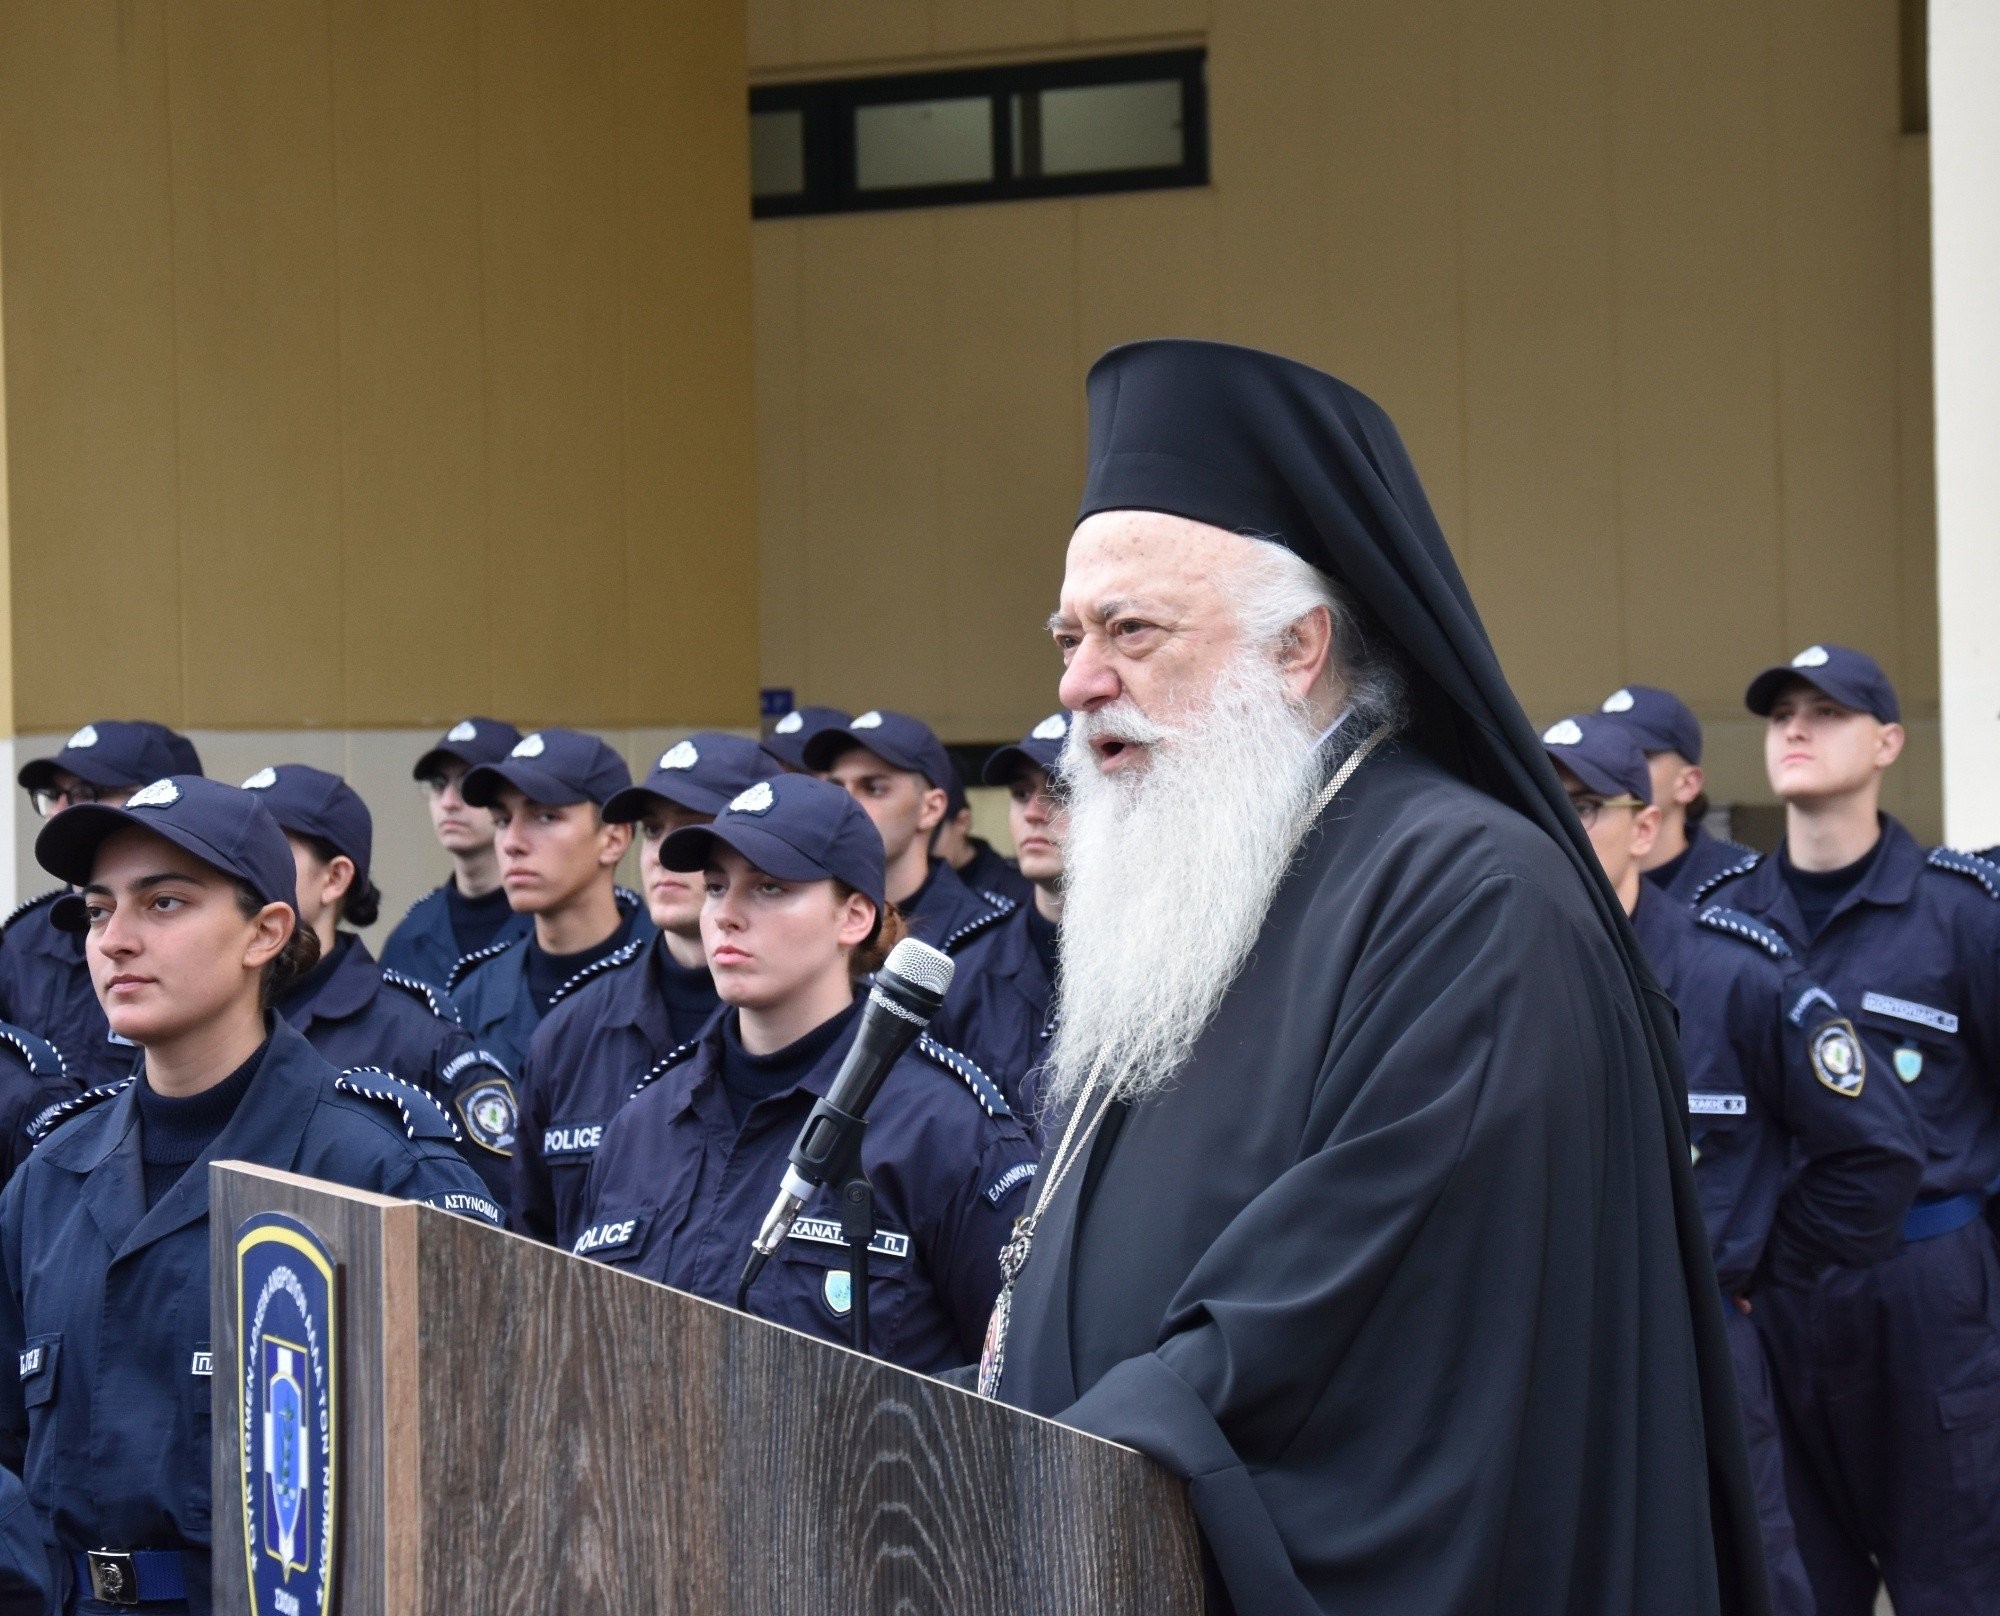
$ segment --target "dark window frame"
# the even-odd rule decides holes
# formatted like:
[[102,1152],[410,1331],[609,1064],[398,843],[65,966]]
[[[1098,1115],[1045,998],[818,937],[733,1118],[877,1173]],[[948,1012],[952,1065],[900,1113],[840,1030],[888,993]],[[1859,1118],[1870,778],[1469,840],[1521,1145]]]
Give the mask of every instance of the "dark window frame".
[[[1086,57],[978,68],[763,86],[750,91],[751,114],[797,109],[803,116],[804,188],[800,193],[752,198],[753,218],[763,219],[1204,186],[1210,182],[1205,49],[1189,48],[1130,55]],[[1013,174],[1014,98],[1043,90],[1119,85],[1173,79],[1182,85],[1183,160],[1176,165],[1051,176]],[[861,106],[985,96],[992,114],[994,179],[975,182],[865,190],[856,185],[855,114]]]

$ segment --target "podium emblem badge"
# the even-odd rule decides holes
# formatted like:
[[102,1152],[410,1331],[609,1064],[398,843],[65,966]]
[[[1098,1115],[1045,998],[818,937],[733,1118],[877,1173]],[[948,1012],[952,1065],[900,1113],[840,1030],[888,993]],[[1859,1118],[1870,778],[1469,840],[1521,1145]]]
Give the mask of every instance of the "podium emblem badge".
[[337,1270],[332,1256],[311,1228],[283,1214],[267,1213],[247,1219],[236,1231],[241,1504],[250,1607],[259,1616],[327,1616],[332,1606],[338,1464],[338,1407]]

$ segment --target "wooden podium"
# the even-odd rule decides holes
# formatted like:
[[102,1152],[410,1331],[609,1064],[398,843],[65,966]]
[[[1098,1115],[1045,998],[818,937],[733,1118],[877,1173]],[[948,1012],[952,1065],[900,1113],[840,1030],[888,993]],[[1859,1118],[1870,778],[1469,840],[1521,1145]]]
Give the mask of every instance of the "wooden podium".
[[714,1304],[426,1207],[236,1162],[212,1167],[214,1591],[218,1616],[246,1616],[234,1232],[253,1213],[283,1212],[312,1227],[341,1269],[340,1482],[335,1597],[342,1616],[643,1616],[902,1616],[1198,1616],[1202,1602],[1197,1540],[1181,1483],[1138,1453]]

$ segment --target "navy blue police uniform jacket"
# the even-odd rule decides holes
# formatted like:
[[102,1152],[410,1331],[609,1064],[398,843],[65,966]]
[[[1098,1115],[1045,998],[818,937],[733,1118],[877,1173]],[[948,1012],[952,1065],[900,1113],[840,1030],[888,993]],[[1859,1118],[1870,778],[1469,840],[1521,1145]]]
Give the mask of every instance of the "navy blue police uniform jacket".
[[999,926],[1020,907],[1015,900],[998,893],[974,891],[943,859],[932,859],[925,884],[906,907],[901,905],[908,935],[956,957],[975,941]]
[[59,1049],[69,1073],[84,1089],[128,1075],[134,1070],[139,1053],[132,1044],[113,1035],[90,978],[81,936],[56,929],[49,916],[53,905],[68,889],[59,887],[19,906],[0,928],[0,1018],[31,1031]]
[[1016,862],[1004,857],[983,838],[974,837],[969,839],[973,856],[963,868],[956,871],[962,884],[974,892],[990,892],[1022,905],[1033,901],[1033,884],[1021,872]]
[[1016,1116],[1036,1135],[1040,1124],[1039,1075],[1055,1028],[1055,988],[1030,938],[1025,904],[996,928],[977,938],[961,956],[945,1003],[928,1030],[937,1041],[964,1052],[1000,1086]]
[[581,1231],[585,1180],[607,1126],[651,1067],[693,1040],[716,1012],[719,1002],[707,977],[701,1001],[676,1008],[665,984],[678,969],[658,934],[627,967],[608,972],[554,1006],[532,1036],[520,1076],[520,1118],[507,1206],[511,1230],[567,1250]]
[[[381,965],[444,991],[449,985],[455,968],[469,951],[461,947],[452,927],[446,885],[441,885],[414,902],[384,942]],[[534,928],[531,915],[511,912],[492,943],[500,945],[527,938]]]
[[[492,945],[458,961],[447,987],[454,1014],[479,1047],[495,1057],[508,1072],[520,1072],[532,1036],[543,1017],[530,992],[527,977],[530,934]],[[626,942],[580,970],[558,988],[551,1009],[592,980],[632,964],[656,932],[637,894],[621,888],[617,892]]]
[[284,1015],[336,1070],[366,1068],[384,1071],[425,1091],[452,1115],[460,1130],[460,1151],[485,1182],[492,1199],[505,1205],[518,1108],[511,1076],[497,1058],[475,1046],[440,993],[426,983],[377,965],[359,936],[343,934],[333,971],[308,1000],[284,1003]]
[[1715,904],[1693,912],[1664,892],[1643,890],[1632,923],[1649,962],[1679,1012],[1696,1183],[1719,1282],[1729,1294],[1745,1294],[1765,1281],[1805,1287],[1829,1266],[1863,1267],[1893,1253],[1921,1171],[1922,1137],[1910,1101],[1883,1066],[1869,1062],[1851,1022],[1775,930],[1745,914]]
[[41,1534],[40,1524],[21,1480],[11,1471],[0,1469],[0,1616],[48,1616],[60,1610],[59,1581]]
[[[138,1108],[131,1078],[88,1091],[65,1107],[0,1198],[0,1360],[18,1364],[17,1379],[0,1381],[0,1463],[21,1475],[62,1562],[91,1549],[179,1551],[191,1613],[211,1610],[209,1161],[234,1159],[412,1200],[498,1225],[500,1211],[453,1147],[451,1119],[419,1090],[379,1074],[342,1075],[281,1018],[273,1016],[264,1057],[234,1115],[205,1153],[149,1211],[145,1203]],[[85,1589],[75,1610],[100,1611]]]
[[1741,869],[1758,857],[1753,850],[1732,840],[1711,836],[1698,822],[1687,825],[1688,849],[1674,870],[1671,879],[1664,881],[1653,880],[1659,872],[1647,872],[1647,880],[1681,904],[1694,904],[1697,893],[1713,883],[1723,872]]
[[1924,849],[1898,821],[1884,815],[1880,851],[1863,879],[1843,897],[1814,938],[1805,937],[1805,924],[1774,854],[1715,880],[1705,897],[1748,913],[1782,933],[1815,979],[1854,1017],[1871,1063],[1894,1075],[1913,1103],[1927,1148],[1908,1237],[1929,1230],[1938,1218],[1971,1222],[2000,1177],[2000,869],[1964,852]]
[[68,1073],[61,1056],[52,1045],[21,1028],[0,1021],[0,1185],[4,1185],[33,1148],[29,1130],[41,1116],[80,1093],[82,1088]]
[[[869,1113],[862,1162],[876,1190],[876,1235],[870,1247],[870,1342],[876,1357],[931,1374],[975,1361],[1001,1280],[997,1257],[1033,1187],[1037,1153],[997,1089],[964,1056],[924,1037],[891,1069]],[[719,1015],[682,1059],[655,1069],[607,1130],[586,1182],[585,1225],[573,1251],[718,1302],[731,1303],[753,1240],[782,1180],[790,1150],[810,1109],[830,1088],[860,1023],[857,1015],[800,1083],[753,1106],[739,1132],[720,1075],[725,1019]],[[847,1259],[832,1190],[821,1190],[753,1285],[747,1307],[761,1317],[843,1345],[851,1339]]]

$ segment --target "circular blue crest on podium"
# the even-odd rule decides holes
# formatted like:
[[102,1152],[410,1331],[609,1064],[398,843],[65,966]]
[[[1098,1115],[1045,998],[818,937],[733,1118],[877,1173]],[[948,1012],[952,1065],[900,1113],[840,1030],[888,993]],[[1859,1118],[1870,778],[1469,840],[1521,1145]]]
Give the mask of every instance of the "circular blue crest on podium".
[[238,1380],[241,1391],[240,1441],[244,1538],[251,1609],[259,1616],[327,1616],[332,1609],[338,1463],[337,1269],[332,1255],[310,1227],[281,1213],[263,1213],[246,1220],[236,1231]]

